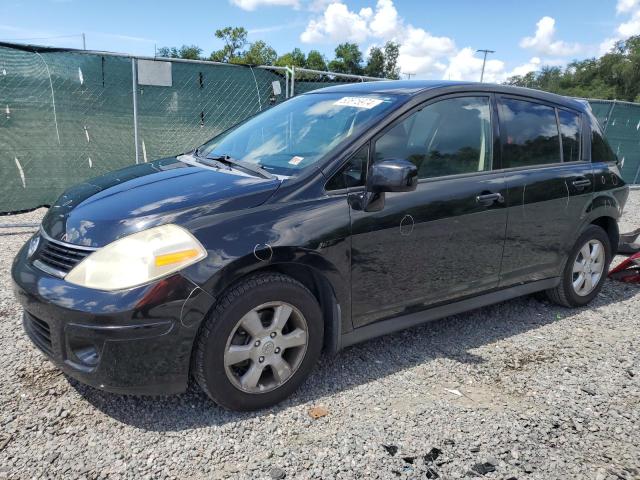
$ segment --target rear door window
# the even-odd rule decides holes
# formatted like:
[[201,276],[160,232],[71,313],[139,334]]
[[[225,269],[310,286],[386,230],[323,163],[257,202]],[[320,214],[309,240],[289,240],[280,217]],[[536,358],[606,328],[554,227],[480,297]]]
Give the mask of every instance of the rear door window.
[[563,158],[564,162],[571,162],[580,160],[580,145],[581,119],[579,114],[561,109],[558,109],[558,118],[560,126],[560,131],[562,140]]
[[559,134],[555,108],[541,104],[524,100],[505,98],[500,101],[500,116],[501,134],[503,141],[503,162],[505,168],[524,167],[557,163],[561,162]]

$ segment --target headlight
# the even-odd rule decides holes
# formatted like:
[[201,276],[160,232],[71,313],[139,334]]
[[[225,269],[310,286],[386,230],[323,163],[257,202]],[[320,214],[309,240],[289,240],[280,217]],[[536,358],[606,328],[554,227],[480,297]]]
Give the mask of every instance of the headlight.
[[68,282],[86,287],[107,291],[125,289],[140,285],[175,272],[197,262],[206,257],[206,251],[198,241],[188,232],[179,226],[169,224],[150,229],[124,237],[92,253],[71,270],[65,278]]

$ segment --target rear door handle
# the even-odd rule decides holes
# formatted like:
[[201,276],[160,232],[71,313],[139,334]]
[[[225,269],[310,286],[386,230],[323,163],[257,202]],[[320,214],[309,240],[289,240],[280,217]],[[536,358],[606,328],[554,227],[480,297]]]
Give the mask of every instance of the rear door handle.
[[590,186],[592,182],[588,179],[584,178],[579,178],[575,180],[572,183],[573,186],[579,189],[583,189]]
[[477,202],[485,206],[489,206],[496,202],[500,203],[504,203],[504,197],[499,193],[484,193],[477,196],[476,199]]

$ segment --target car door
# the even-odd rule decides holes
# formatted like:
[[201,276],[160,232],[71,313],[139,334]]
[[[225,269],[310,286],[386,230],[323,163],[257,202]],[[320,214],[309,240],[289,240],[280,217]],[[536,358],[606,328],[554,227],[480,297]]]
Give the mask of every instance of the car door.
[[512,96],[499,96],[498,100],[502,146],[502,160],[507,190],[508,220],[500,286],[504,287],[559,276],[567,255],[575,240],[575,232],[585,214],[593,192],[593,175],[591,163],[583,161],[582,118],[581,113],[537,100]]
[[372,141],[369,163],[390,159],[407,159],[417,165],[420,179],[416,191],[384,194],[384,204],[379,211],[366,211],[357,206],[359,202],[351,202],[352,243],[352,320],[356,327],[497,287],[506,225],[505,191],[503,174],[492,170],[494,152],[493,109],[490,93],[480,93],[451,96],[432,101],[405,115]]

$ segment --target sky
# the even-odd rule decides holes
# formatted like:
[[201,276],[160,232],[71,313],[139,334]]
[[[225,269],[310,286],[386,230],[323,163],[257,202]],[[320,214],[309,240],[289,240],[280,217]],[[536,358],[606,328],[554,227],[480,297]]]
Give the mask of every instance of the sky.
[[304,52],[317,48],[331,60],[336,45],[347,40],[358,43],[365,54],[372,45],[381,46],[391,39],[401,44],[399,66],[404,77],[462,80],[479,80],[483,56],[476,49],[496,50],[488,58],[484,80],[499,82],[515,74],[521,75],[545,65],[565,65],[572,60],[603,55],[617,40],[640,34],[640,0],[452,0],[447,2],[431,0],[185,0],[179,2],[166,0],[0,0],[0,40],[35,44],[82,48],[81,32],[85,34],[87,49],[102,50],[153,56],[156,47],[198,44],[207,54],[221,47],[221,41],[214,37],[215,30],[227,26],[244,26],[249,32],[248,41],[264,40],[282,54],[299,46]]

